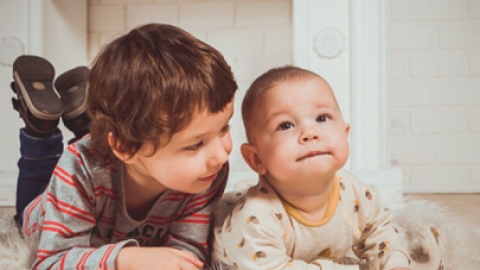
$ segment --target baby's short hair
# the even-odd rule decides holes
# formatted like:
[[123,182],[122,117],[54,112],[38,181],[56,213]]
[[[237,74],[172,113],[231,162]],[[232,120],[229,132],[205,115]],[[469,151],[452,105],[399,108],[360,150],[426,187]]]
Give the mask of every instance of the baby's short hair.
[[281,67],[273,68],[256,78],[247,91],[242,102],[242,117],[247,137],[247,139],[251,142],[249,134],[250,127],[252,118],[255,114],[255,107],[267,91],[279,83],[285,82],[289,82],[303,79],[314,76],[321,77],[314,72],[291,65]]
[[94,61],[88,80],[87,111],[91,119],[90,129],[92,144],[95,154],[104,165],[109,164],[117,159],[108,145],[108,135],[112,132],[117,150],[132,156],[139,151],[143,144],[148,142],[153,144],[155,152],[161,144],[166,144],[175,133],[181,130],[189,124],[194,113],[206,109],[212,113],[221,112],[233,98],[237,88],[231,69],[222,56],[216,49],[194,37],[185,31],[175,26],[160,24],[149,24],[137,28],[107,44]]

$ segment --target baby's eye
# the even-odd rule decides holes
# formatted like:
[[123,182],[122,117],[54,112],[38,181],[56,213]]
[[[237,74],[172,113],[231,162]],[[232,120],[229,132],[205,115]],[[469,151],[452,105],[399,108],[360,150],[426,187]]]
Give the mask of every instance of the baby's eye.
[[190,146],[186,147],[185,150],[190,151],[195,151],[197,150],[204,145],[204,142],[202,141],[200,142]]
[[292,128],[295,126],[292,123],[288,122],[284,122],[280,124],[278,128],[278,130],[287,130]]
[[321,115],[317,117],[316,120],[318,122],[326,122],[328,119],[329,121],[329,117],[326,115]]

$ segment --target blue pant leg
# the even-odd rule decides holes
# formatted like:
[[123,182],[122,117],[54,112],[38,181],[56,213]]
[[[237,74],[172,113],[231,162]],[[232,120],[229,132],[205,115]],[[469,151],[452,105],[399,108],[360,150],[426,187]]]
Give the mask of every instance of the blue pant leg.
[[19,173],[17,182],[16,203],[16,214],[14,218],[21,226],[23,222],[23,213],[28,204],[44,191],[50,180],[53,171],[64,149],[62,133],[57,129],[51,137],[47,138],[38,138],[27,135],[24,129],[20,129],[20,152],[21,156],[18,162]]

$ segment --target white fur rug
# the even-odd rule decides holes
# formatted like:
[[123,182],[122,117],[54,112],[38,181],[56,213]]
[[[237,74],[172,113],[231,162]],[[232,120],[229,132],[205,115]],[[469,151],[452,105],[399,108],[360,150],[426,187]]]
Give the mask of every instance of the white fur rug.
[[[438,204],[422,200],[415,200],[406,201],[400,205],[391,208],[395,216],[394,221],[396,228],[403,234],[410,249],[413,270],[475,270],[480,269],[480,229],[465,224]],[[0,215],[0,270],[18,270],[29,269],[35,250],[35,244],[26,242],[20,235],[10,216]],[[218,265],[213,269],[225,270],[229,267]]]
[[475,270],[480,269],[480,228],[476,228],[463,222],[456,216],[452,213],[448,213],[445,208],[436,203],[430,202],[423,200],[410,200],[396,207],[392,207],[394,218],[393,222],[400,231],[404,233],[405,238],[408,244],[412,261],[412,269],[417,270]]
[[5,270],[18,270],[29,269],[36,250],[34,244],[27,241],[21,237],[17,225],[13,222],[13,217],[2,213],[0,213],[0,269]]

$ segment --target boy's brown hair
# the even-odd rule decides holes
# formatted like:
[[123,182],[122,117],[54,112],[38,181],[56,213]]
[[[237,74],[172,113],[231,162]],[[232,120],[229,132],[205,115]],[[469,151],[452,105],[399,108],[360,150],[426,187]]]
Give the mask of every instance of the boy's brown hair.
[[113,134],[115,150],[133,157],[145,143],[152,143],[155,152],[159,146],[167,144],[173,134],[181,130],[190,123],[194,113],[207,109],[211,113],[221,112],[233,98],[237,88],[231,69],[219,52],[209,45],[199,40],[178,27],[160,24],[149,24],[137,28],[107,44],[97,57],[92,67],[88,80],[87,111],[91,120],[90,129],[92,146],[100,161],[106,166],[117,159],[110,148],[108,141],[109,132]]
[[273,68],[264,73],[260,77],[256,78],[247,91],[242,102],[242,117],[248,141],[251,142],[251,139],[249,135],[250,126],[252,118],[255,114],[255,107],[267,91],[279,83],[298,80],[314,76],[322,78],[315,73],[311,71],[290,65],[281,67]]

